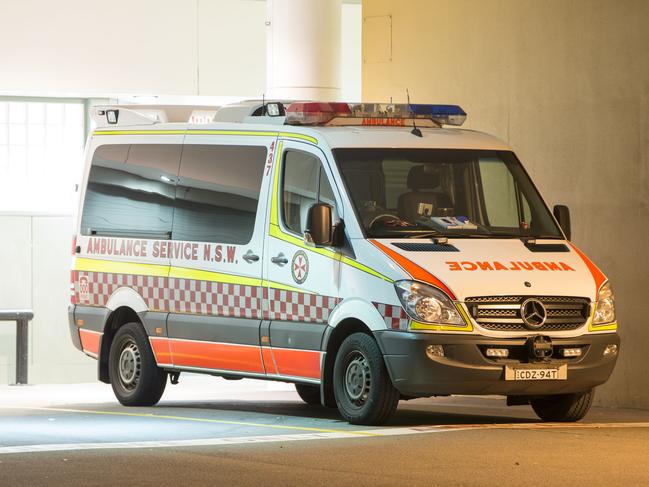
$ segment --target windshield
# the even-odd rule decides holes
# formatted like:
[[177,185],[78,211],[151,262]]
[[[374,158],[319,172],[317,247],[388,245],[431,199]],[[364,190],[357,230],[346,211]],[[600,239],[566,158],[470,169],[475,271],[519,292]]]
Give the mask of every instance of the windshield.
[[333,151],[358,216],[368,237],[425,237],[432,236],[501,238],[510,237],[563,238],[559,229],[526,173],[512,152],[498,151],[447,149],[378,149],[350,148]]

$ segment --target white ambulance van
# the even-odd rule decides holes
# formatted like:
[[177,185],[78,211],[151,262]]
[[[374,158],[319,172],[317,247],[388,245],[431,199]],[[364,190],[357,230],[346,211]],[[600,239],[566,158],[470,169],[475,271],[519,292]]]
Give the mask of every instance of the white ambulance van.
[[98,380],[111,384],[118,401],[127,406],[153,406],[161,397],[168,379],[175,384],[181,371],[200,372],[231,379],[252,378],[292,382],[305,403],[337,407],[344,420],[359,424],[382,424],[392,416],[400,399],[458,394],[507,396],[509,405],[530,404],[541,419],[551,421],[579,421],[591,407],[594,388],[608,380],[616,362],[619,345],[613,295],[608,279],[570,240],[570,214],[564,205],[550,211],[513,151],[500,140],[482,133],[443,126],[461,125],[467,114],[454,105],[398,105],[253,101],[197,112],[170,107],[95,107],[92,114],[98,126],[90,138],[74,250],[70,320],[71,337],[77,348],[98,360]]

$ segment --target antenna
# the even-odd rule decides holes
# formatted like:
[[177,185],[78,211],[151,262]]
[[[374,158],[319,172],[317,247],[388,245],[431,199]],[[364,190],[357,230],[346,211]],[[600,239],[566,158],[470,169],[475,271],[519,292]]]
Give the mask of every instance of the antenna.
[[[413,117],[413,128],[411,132],[414,135],[419,137],[423,137],[421,130],[417,128],[416,124],[415,117]],[[407,88],[406,87],[406,91],[408,107],[410,110],[410,101],[409,92]]]

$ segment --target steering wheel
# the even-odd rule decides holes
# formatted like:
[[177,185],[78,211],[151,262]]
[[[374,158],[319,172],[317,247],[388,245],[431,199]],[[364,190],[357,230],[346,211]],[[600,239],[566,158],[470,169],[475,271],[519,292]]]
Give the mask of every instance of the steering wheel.
[[382,220],[392,219],[393,220],[402,221],[402,219],[396,215],[387,213],[383,213],[383,214],[378,215],[372,219],[368,225],[368,228],[372,228],[375,224]]

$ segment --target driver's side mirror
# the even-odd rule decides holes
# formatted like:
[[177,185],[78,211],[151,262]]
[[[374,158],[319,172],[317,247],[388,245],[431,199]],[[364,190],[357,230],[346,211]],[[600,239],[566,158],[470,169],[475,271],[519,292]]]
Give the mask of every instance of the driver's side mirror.
[[553,209],[553,213],[560,226],[565,234],[567,240],[571,240],[571,227],[570,212],[568,207],[564,205],[555,205]]
[[321,246],[329,246],[333,245],[333,238],[334,230],[332,224],[332,206],[324,203],[316,203],[309,208],[307,218],[305,233],[304,237],[306,242],[312,245]]

